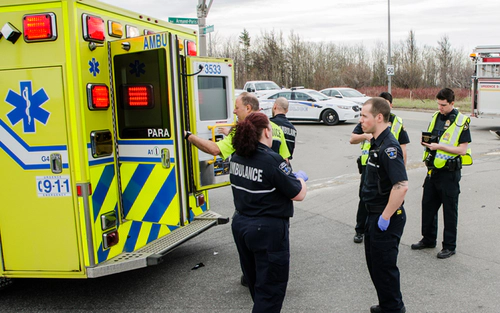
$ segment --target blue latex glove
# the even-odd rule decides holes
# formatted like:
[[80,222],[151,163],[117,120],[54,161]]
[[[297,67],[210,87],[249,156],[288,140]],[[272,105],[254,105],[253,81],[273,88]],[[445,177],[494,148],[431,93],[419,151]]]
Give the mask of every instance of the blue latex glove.
[[307,175],[304,171],[300,170],[294,173],[294,174],[296,178],[301,178],[305,181],[309,180]]
[[385,220],[382,216],[381,214],[378,221],[378,227],[379,227],[381,231],[386,231],[390,223],[390,218],[389,220]]

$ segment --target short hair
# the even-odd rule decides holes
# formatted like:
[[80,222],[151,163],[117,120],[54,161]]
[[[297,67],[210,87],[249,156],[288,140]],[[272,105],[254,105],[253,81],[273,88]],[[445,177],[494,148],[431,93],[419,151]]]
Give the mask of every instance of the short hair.
[[384,92],[380,93],[379,97],[386,99],[388,101],[392,104],[393,100],[393,99],[392,95],[388,92]]
[[440,100],[445,100],[449,103],[451,103],[455,101],[455,95],[453,90],[449,88],[444,88],[440,90],[436,96],[437,99]]
[[249,157],[253,155],[257,149],[260,139],[263,133],[263,130],[269,126],[270,122],[268,118],[265,114],[258,112],[253,112],[248,115],[244,120],[238,122],[235,133],[232,139],[232,144],[234,148],[237,155],[244,157]]
[[259,106],[259,102],[257,98],[254,94],[247,92],[243,92],[237,97],[241,98],[242,103],[244,106],[249,105],[250,105],[253,112],[258,112],[260,108]]
[[385,123],[389,122],[390,113],[391,109],[389,104],[387,103],[386,99],[379,97],[374,97],[367,100],[364,104],[364,105],[368,104],[372,104],[372,106],[370,112],[374,117],[378,115],[379,113],[383,115],[384,121]]
[[289,104],[288,100],[284,97],[279,97],[275,100],[275,104],[282,110],[286,112],[288,110]]

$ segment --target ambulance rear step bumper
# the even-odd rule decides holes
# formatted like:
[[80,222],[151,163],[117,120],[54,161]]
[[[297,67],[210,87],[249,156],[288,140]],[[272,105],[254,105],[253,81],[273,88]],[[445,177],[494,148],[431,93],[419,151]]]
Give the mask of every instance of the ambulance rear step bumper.
[[164,256],[183,243],[191,239],[215,225],[228,223],[229,218],[224,218],[220,215],[212,211],[208,211],[196,217],[193,221],[187,226],[174,230],[171,233],[152,242],[134,252],[123,253],[105,262],[94,267],[87,267],[87,276],[90,278],[95,278],[132,270],[158,264],[162,262]]

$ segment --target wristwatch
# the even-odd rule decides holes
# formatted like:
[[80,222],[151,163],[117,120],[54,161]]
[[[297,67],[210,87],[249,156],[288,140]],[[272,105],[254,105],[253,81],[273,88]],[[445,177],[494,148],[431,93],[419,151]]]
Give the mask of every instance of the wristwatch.
[[186,131],[186,133],[184,137],[184,139],[188,140],[189,139],[187,138],[193,134],[189,131]]

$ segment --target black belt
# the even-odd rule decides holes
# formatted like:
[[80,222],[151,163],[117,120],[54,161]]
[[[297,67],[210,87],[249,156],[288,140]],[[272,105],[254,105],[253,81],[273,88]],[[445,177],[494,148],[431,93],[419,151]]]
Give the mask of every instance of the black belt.
[[371,213],[382,213],[384,210],[386,206],[374,205],[365,204],[365,206],[368,212]]
[[254,216],[243,213],[237,210],[235,210],[235,214],[245,216],[245,217],[256,218],[264,217],[269,218],[275,218],[282,219],[288,221],[289,221],[289,217],[284,217],[272,216],[266,215],[260,216]]

